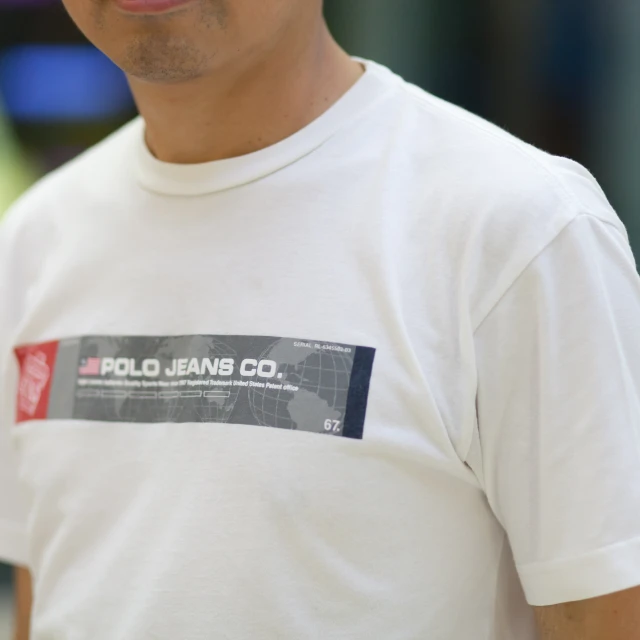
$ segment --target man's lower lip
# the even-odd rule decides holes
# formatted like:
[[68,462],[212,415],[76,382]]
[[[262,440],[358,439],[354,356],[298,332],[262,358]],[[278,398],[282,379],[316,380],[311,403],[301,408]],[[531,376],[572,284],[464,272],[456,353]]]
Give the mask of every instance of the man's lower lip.
[[183,6],[192,2],[194,0],[115,0],[118,7],[125,12],[136,13],[144,13],[149,14],[165,12]]

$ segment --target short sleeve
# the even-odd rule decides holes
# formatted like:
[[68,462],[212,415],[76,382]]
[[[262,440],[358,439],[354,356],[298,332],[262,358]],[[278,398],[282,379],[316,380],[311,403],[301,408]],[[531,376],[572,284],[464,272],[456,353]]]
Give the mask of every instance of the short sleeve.
[[478,374],[477,415],[477,466],[491,507],[507,533],[528,602],[537,607],[597,597],[640,585],[640,278],[623,227],[583,213],[572,220],[546,248],[533,259],[474,332]]
[[15,300],[11,290],[11,278],[8,272],[7,257],[8,251],[7,240],[0,227],[0,561],[23,566],[27,562],[26,543],[26,502],[23,490],[18,480],[16,455],[12,447],[10,436],[14,421],[15,387],[17,375],[17,367],[11,352],[11,337],[13,326],[13,316]]

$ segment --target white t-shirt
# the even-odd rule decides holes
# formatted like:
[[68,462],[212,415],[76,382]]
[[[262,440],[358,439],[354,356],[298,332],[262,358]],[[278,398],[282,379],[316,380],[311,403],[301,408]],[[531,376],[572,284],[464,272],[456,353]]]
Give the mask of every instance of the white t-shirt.
[[154,159],[143,144],[143,123],[138,119],[32,188],[3,222],[0,237],[0,354],[3,384],[0,459],[0,556],[31,567],[35,582],[33,639],[346,640],[528,640],[535,637],[532,607],[594,597],[640,585],[640,284],[625,229],[588,171],[569,160],[551,157],[481,120],[402,81],[384,67],[366,62],[367,73],[350,92],[313,124],[275,146],[244,157],[201,165],[173,166]]

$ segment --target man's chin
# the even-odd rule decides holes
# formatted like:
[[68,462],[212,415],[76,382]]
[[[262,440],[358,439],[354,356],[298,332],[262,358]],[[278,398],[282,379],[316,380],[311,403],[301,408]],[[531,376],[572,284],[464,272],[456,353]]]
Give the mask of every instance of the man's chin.
[[201,51],[187,38],[173,35],[165,30],[161,32],[140,34],[133,38],[122,59],[115,61],[127,75],[138,80],[151,83],[174,84],[186,82],[196,79],[204,75],[209,65],[207,56]]

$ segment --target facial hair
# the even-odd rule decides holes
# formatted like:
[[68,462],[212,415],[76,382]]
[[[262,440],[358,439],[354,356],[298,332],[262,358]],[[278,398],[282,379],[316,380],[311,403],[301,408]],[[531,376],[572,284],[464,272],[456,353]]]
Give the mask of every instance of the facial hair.
[[[118,64],[129,75],[145,81],[159,83],[175,83],[188,81],[202,76],[209,67],[214,53],[200,49],[188,34],[176,32],[175,21],[182,17],[180,11],[168,14],[133,16],[129,18],[139,22],[138,32],[127,45],[123,58]],[[192,11],[199,14],[193,20],[199,31],[205,30],[211,32],[211,37],[215,39],[215,32],[226,28],[229,14],[228,0],[201,0],[198,7],[186,7],[184,12]],[[104,5],[101,1],[102,8],[96,17],[97,24],[104,29],[105,19]]]

